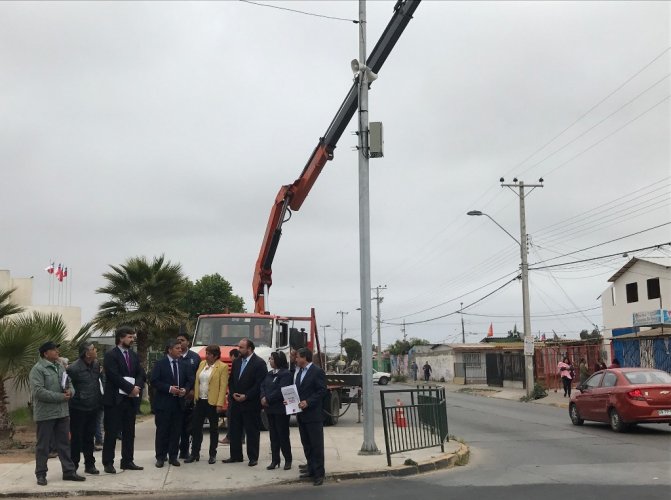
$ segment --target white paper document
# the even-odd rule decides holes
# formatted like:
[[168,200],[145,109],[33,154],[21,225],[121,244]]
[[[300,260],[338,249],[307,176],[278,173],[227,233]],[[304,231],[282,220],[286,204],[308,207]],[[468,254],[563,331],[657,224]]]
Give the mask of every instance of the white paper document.
[[63,372],[61,382],[61,386],[62,390],[67,390],[69,385],[69,380],[67,372]]
[[[135,378],[133,377],[123,377],[123,378],[134,386],[135,384]],[[120,388],[119,391],[119,393],[124,395],[128,395],[128,393],[124,391]],[[139,397],[139,394],[138,396],[135,397]]]
[[302,412],[298,405],[300,401],[296,385],[295,384],[283,387],[281,389],[285,402],[286,402],[285,409],[287,415],[290,415]]

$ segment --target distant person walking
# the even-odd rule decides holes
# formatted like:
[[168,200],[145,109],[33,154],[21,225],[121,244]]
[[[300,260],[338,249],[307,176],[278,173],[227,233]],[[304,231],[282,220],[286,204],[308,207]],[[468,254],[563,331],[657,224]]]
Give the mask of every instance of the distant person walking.
[[423,368],[424,379],[427,383],[430,379],[430,377],[432,372],[432,368],[427,361],[424,365]]
[[588,368],[585,358],[581,358],[579,364],[579,380],[580,384],[584,383],[587,379],[589,375],[589,371]]
[[52,439],[58,455],[63,473],[63,480],[76,481],[85,481],[85,477],[78,475],[74,464],[71,459],[69,438],[70,424],[68,402],[72,396],[67,377],[63,368],[57,361],[59,355],[58,344],[49,341],[39,347],[40,358],[30,371],[29,378],[33,404],[33,418],[36,422],[35,471],[37,484],[41,486],[47,485],[46,475],[48,470],[47,463]]
[[413,376],[413,381],[417,381],[418,371],[418,366],[416,362],[414,361],[413,361],[410,368],[411,368],[412,378]]
[[564,397],[571,397],[571,385],[574,371],[571,363],[568,357],[564,357],[562,361],[558,363],[557,369],[562,381],[564,393]]

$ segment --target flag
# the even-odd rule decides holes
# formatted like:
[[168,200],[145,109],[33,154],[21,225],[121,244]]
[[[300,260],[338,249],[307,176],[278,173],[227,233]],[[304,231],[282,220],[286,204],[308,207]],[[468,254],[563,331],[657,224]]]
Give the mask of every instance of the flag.
[[490,325],[487,333],[487,337],[492,337],[494,336],[493,329],[493,323],[490,323]]
[[56,278],[61,282],[63,281],[63,268],[61,264],[59,263],[58,267],[55,273]]
[[51,262],[49,266],[45,268],[45,271],[50,274],[54,274],[55,264],[54,262]]

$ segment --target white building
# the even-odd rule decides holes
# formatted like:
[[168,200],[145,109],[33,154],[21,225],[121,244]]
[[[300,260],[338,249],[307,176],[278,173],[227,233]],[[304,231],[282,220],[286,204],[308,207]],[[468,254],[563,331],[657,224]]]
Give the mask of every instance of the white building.
[[36,311],[42,313],[56,313],[61,315],[66,326],[67,338],[70,339],[76,335],[82,325],[80,307],[60,305],[33,305],[33,278],[13,278],[9,270],[0,270],[0,290],[7,290],[16,289],[11,296],[11,302],[24,308],[24,314],[29,314]]
[[630,260],[608,280],[611,284],[601,295],[605,336],[616,336],[622,329],[628,329],[630,334],[634,327],[633,320],[634,313],[646,313],[654,311],[671,309],[671,258],[635,258]]

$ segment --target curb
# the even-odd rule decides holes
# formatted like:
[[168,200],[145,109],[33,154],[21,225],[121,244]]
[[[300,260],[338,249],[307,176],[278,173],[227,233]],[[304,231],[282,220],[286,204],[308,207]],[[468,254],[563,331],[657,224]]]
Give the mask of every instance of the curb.
[[[466,444],[460,443],[459,449],[455,452],[445,456],[412,465],[402,465],[375,470],[356,472],[338,472],[326,475],[326,480],[336,482],[347,480],[368,479],[387,477],[406,477],[450,468],[467,464],[470,456],[470,449]],[[81,489],[83,490],[34,492],[0,493],[0,498],[58,498],[88,496],[110,496],[143,495],[147,496],[154,495],[172,496],[192,492],[192,490],[158,491],[154,490],[144,491],[140,490],[130,491],[102,491]],[[298,484],[306,481],[298,479],[291,479],[274,483],[283,485],[292,484]],[[200,493],[207,494],[207,490]]]

